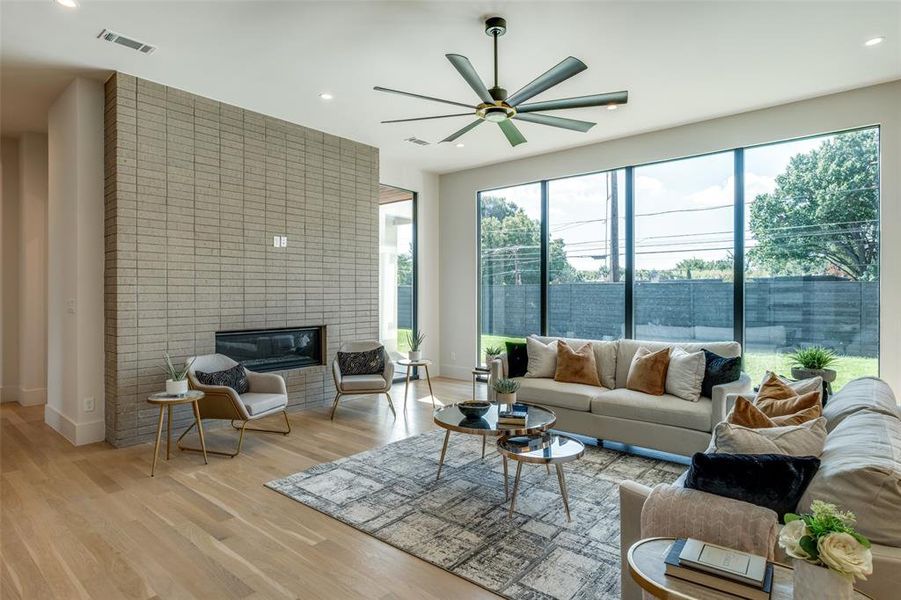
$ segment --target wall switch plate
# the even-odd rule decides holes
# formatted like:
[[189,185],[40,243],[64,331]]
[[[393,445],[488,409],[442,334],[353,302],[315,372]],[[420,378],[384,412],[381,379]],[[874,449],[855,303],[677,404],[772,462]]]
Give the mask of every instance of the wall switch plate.
[[280,239],[280,244],[282,248],[286,248],[287,246],[287,236],[281,236]]
[[87,397],[83,399],[84,409],[85,412],[93,412],[95,409],[95,397]]
[[277,247],[276,248],[280,247],[280,240],[281,240],[280,236],[274,236],[273,239],[273,247]]

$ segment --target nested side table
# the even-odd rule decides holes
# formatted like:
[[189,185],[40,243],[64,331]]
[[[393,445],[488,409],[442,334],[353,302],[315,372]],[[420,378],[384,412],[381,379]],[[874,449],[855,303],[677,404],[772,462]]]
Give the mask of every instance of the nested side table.
[[414,368],[420,367],[424,368],[429,389],[431,401],[434,409],[435,405],[435,398],[432,389],[429,372],[429,367],[432,363],[432,360],[422,359],[418,360],[401,359],[397,360],[397,364],[406,368],[404,400],[404,412],[406,412],[408,390],[410,381],[411,373]]
[[203,430],[198,401],[206,396],[203,392],[196,390],[190,390],[183,395],[172,396],[164,392],[153,394],[146,400],[150,403],[159,406],[159,417],[151,473],[152,478],[155,473],[155,467],[157,463],[163,426],[164,412],[166,413],[167,432],[166,461],[170,459],[171,439],[172,407],[181,404],[192,404],[195,419],[204,460],[204,464],[208,464]]

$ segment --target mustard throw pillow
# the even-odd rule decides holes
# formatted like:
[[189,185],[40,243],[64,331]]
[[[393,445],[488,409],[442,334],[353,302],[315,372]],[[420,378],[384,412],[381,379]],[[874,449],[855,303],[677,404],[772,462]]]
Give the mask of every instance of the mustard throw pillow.
[[587,343],[577,350],[572,349],[564,340],[559,340],[557,344],[557,359],[554,380],[562,382],[578,383],[601,387],[599,380],[594,352],[591,343]]
[[664,394],[666,378],[670,357],[670,349],[666,348],[653,352],[644,347],[640,347],[636,352],[630,365],[625,388],[632,390],[659,396]]

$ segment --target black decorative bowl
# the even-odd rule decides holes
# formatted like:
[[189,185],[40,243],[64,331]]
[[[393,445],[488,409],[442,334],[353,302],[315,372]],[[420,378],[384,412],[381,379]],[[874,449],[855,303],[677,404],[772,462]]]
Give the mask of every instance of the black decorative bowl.
[[465,402],[457,405],[458,410],[468,419],[478,419],[488,412],[491,406],[490,402],[482,401],[473,401],[469,402]]

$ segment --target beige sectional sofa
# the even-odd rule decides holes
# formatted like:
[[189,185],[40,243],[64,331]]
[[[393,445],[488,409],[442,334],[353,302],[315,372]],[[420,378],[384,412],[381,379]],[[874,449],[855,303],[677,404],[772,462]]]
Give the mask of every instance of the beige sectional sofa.
[[[571,383],[563,383],[547,378],[517,378],[521,385],[517,395],[518,401],[545,406],[554,411],[558,418],[555,429],[588,436],[685,455],[704,450],[708,445],[713,427],[725,418],[728,397],[752,391],[751,379],[743,373],[738,381],[714,387],[712,398],[701,397],[696,403],[670,395],[655,396],[626,389],[625,385],[632,359],[639,346],[655,351],[667,347],[679,347],[689,352],[706,349],[725,357],[741,356],[741,346],[736,342],[677,343],[626,339],[611,341],[597,341],[562,338],[572,347],[577,348],[588,342],[592,342],[602,387]],[[489,383],[508,374],[506,354],[492,362]],[[558,338],[534,336],[546,344]]]
[[[827,402],[822,414],[826,419],[827,435],[819,469],[799,502],[798,511],[807,511],[814,499],[829,501],[855,513],[857,517],[856,529],[872,541],[873,573],[866,581],[856,582],[856,587],[874,599],[901,598],[901,473],[901,412],[889,386],[877,378],[862,378],[851,382]],[[641,598],[641,591],[629,575],[625,560],[629,547],[641,538],[640,523],[642,507],[652,489],[628,480],[620,485],[620,523],[622,570],[622,599],[633,600]],[[787,562],[780,550],[775,548],[777,560]]]

